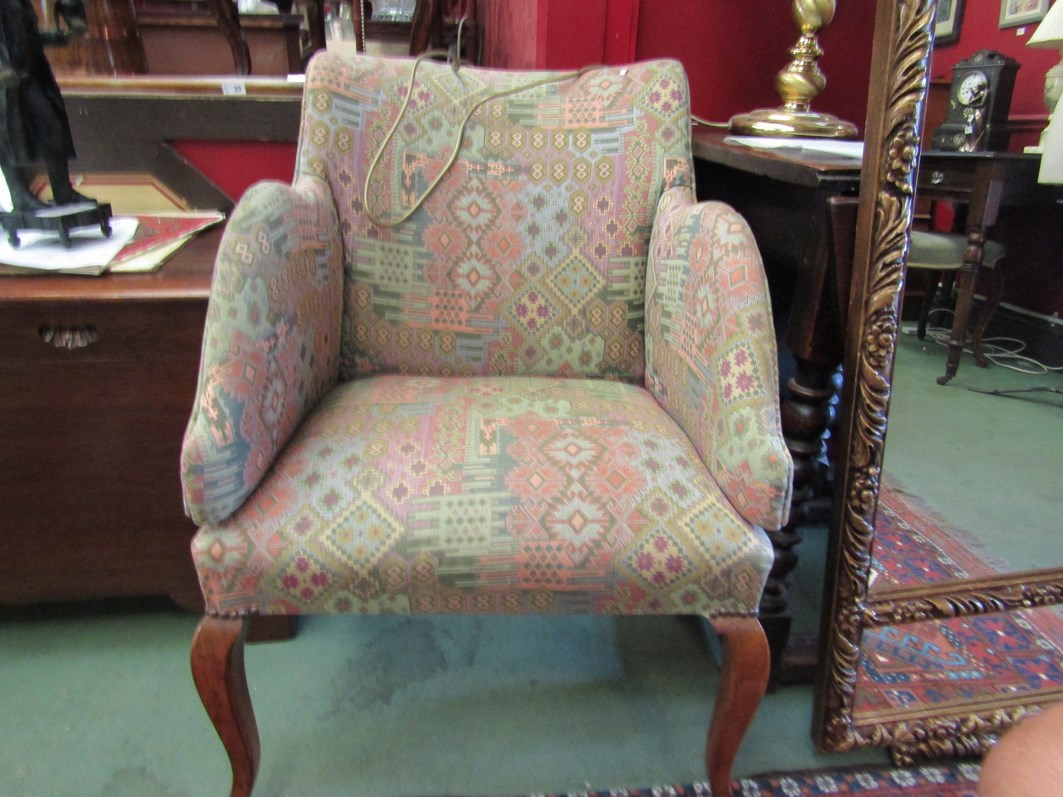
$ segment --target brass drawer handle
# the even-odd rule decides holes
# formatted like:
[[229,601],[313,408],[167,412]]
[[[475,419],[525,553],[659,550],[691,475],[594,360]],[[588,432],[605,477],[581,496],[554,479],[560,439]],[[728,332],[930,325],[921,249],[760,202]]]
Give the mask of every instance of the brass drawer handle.
[[945,176],[943,172],[937,170],[933,170],[930,176],[930,182],[934,185],[939,185],[944,182]]
[[75,349],[86,348],[99,340],[99,333],[95,326],[77,327],[53,327],[45,325],[39,328],[39,333],[41,340],[58,349]]

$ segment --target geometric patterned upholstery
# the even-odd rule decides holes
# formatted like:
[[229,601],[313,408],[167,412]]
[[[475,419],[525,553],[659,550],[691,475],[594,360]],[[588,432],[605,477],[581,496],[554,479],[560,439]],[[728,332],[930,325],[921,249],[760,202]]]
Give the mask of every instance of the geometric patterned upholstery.
[[666,191],[660,202],[652,240],[647,282],[647,385],[660,402],[684,428],[717,482],[741,514],[752,523],[776,530],[786,523],[791,497],[791,459],[782,437],[777,404],[764,398],[779,394],[777,357],[772,330],[772,315],[757,247],[747,224],[734,210],[719,202],[695,203],[693,187],[682,186]]
[[[370,612],[755,614],[773,556],[763,530],[786,523],[793,467],[780,433],[775,343],[762,265],[747,225],[729,207],[694,203],[687,82],[679,64],[665,60],[597,70],[520,89],[549,75],[421,63],[412,82],[413,61],[320,54],[308,69],[296,175],[291,187],[262,183],[245,194],[229,221],[216,264],[196,400],[181,455],[187,512],[201,525],[192,549],[209,614]],[[382,224],[412,210],[396,227]]]
[[348,381],[330,392],[296,433],[279,461],[244,507],[228,520],[205,527],[195,538],[194,553],[209,611],[222,614],[253,610],[274,614],[354,612],[493,613],[745,614],[758,603],[773,554],[765,534],[742,519],[713,482],[686,436],[642,387],[602,380],[519,377],[454,378],[381,376]]
[[[661,192],[668,183],[689,182],[689,129],[684,105],[685,80],[679,66],[592,71],[578,79],[552,83],[483,104],[470,121],[459,158],[419,212],[398,228],[378,227],[367,217],[361,187],[376,218],[396,219],[442,170],[455,141],[457,113],[474,98],[507,91],[533,80],[527,73],[462,70],[457,76],[445,63],[420,65],[414,98],[372,175],[369,168],[384,136],[400,112],[411,72],[409,61],[380,59],[328,71],[327,82],[308,96],[315,115],[308,118],[303,158],[336,186],[355,186],[338,200],[347,257],[342,372],[347,377],[383,372],[449,375],[523,374],[609,377],[641,382],[644,365],[642,333],[647,246]],[[338,88],[358,84],[356,110],[340,103]],[[339,157],[328,157],[330,148],[340,148]]]
[[328,394],[299,430],[284,455],[246,504],[231,519],[202,529],[193,548],[209,611],[223,614],[252,610],[275,614],[346,612],[499,613],[744,614],[757,605],[773,551],[760,529],[750,529],[712,481],[687,438],[643,388],[599,379],[554,379],[539,377],[456,377],[378,376],[348,381]]

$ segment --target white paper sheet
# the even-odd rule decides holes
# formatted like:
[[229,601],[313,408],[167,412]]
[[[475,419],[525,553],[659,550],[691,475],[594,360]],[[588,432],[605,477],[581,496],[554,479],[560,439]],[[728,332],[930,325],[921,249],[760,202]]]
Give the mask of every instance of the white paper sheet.
[[828,155],[859,160],[863,158],[863,142],[822,138],[796,138],[757,136],[735,136],[729,135],[724,138],[725,143],[736,144],[763,149],[782,149],[799,150],[804,153]]
[[59,271],[104,268],[132,238],[137,228],[137,219],[128,217],[112,217],[111,222],[112,233],[110,237],[103,237],[98,225],[72,230],[70,235],[71,243],[70,248],[64,247],[56,233],[28,230],[19,231],[20,246],[16,249],[10,245],[5,234],[0,230],[0,263],[46,271]]

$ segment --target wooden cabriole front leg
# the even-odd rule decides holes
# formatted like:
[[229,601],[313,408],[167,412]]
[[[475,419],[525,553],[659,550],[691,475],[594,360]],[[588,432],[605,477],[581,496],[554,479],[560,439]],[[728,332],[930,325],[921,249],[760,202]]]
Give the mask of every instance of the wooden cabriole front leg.
[[757,616],[709,618],[709,623],[721,638],[723,647],[723,664],[720,682],[706,744],[705,763],[707,774],[713,795],[731,796],[731,769],[739,748],[766,691],[770,669],[770,654],[766,636]]
[[225,619],[205,616],[198,625],[193,638],[191,650],[191,663],[193,678],[204,706],[229,756],[233,779],[231,797],[248,797],[252,791],[260,760],[260,743],[244,667],[244,645],[249,623],[249,618]]

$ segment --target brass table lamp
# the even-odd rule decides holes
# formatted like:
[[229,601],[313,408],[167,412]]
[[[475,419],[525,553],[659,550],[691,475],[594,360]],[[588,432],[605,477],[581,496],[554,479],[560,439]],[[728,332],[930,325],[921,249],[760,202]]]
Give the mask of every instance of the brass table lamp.
[[731,133],[742,135],[788,137],[813,137],[847,139],[857,138],[858,134],[857,126],[826,113],[812,112],[809,101],[823,91],[827,80],[816,63],[822,54],[816,34],[832,20],[836,8],[835,0],[793,0],[793,16],[802,36],[790,51],[793,60],[776,75],[775,85],[784,105],[774,109],[760,109],[733,117],[730,121]]

